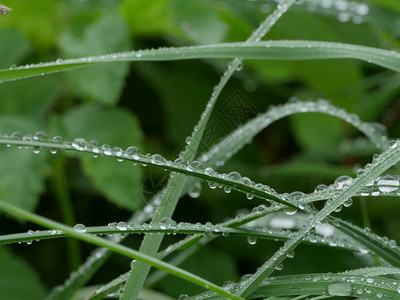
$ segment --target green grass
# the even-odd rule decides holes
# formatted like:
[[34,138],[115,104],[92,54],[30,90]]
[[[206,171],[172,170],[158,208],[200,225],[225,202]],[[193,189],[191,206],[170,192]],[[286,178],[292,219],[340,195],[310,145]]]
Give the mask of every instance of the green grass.
[[279,1],[247,1],[169,0],[157,1],[125,0],[118,3],[40,0],[33,6],[27,1],[4,4],[14,9],[0,19],[0,43],[14,45],[1,49],[0,76],[0,145],[0,204],[2,228],[0,235],[0,261],[4,266],[0,274],[0,292],[6,299],[175,299],[325,299],[329,298],[398,299],[400,291],[400,258],[398,213],[400,141],[392,138],[400,133],[398,107],[400,60],[398,36],[400,32],[394,24],[399,11],[394,4],[376,1]]

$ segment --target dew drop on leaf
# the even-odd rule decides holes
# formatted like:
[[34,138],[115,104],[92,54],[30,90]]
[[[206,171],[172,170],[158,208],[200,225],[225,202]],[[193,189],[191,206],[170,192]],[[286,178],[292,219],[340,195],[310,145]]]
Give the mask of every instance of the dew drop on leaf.
[[126,231],[127,230],[127,226],[126,222],[122,222],[122,221],[117,224],[117,229],[122,231]]
[[399,188],[400,184],[399,180],[393,176],[391,175],[385,175],[377,180],[377,183],[379,191],[383,193],[387,193],[395,191]]
[[85,225],[79,223],[77,224],[72,228],[77,232],[80,233],[85,233],[87,229],[86,229]]
[[197,198],[199,197],[201,193],[202,187],[200,183],[196,183],[188,192],[188,195],[192,198]]
[[352,288],[351,284],[344,282],[333,282],[335,283],[331,283],[328,287],[328,294],[332,296],[350,296],[351,294]]
[[250,245],[255,245],[257,241],[257,238],[255,237],[249,237],[248,236],[247,241]]
[[79,151],[81,151],[85,150],[86,146],[87,146],[87,142],[82,138],[77,138],[73,141],[72,146],[72,147]]

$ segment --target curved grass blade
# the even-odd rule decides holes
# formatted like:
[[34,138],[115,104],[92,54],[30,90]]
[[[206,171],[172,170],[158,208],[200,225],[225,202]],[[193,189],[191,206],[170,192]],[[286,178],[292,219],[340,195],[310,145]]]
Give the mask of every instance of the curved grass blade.
[[305,225],[288,241],[262,266],[258,269],[256,273],[240,286],[237,294],[247,298],[261,283],[266,278],[273,272],[276,266],[284,261],[287,256],[287,254],[294,250],[307,233],[319,223],[320,223],[347,200],[360,190],[364,186],[395,164],[400,160],[400,141],[396,140],[391,143],[390,147],[381,154],[374,162],[364,169],[364,172],[360,173],[361,175],[355,178],[351,185],[343,188],[342,192],[331,201],[326,203],[325,207],[315,215],[313,217],[308,224]]
[[364,251],[369,251],[373,252],[391,265],[395,267],[400,267],[400,247],[397,246],[395,241],[384,238],[360,228],[355,225],[349,223],[337,218],[332,218],[331,223],[336,225],[338,229],[365,247]]
[[[365,299],[397,299],[399,296],[399,290],[400,281],[383,277],[371,276],[366,276],[363,274],[352,274],[350,270],[349,273],[332,273],[310,274],[289,275],[285,276],[273,277],[261,283],[259,287],[250,295],[245,299],[259,299],[269,297],[279,297],[299,295],[303,297],[310,295],[319,295],[327,297],[353,297]],[[206,291],[205,293],[188,298],[192,300],[221,300],[221,297]]]
[[248,299],[255,299],[270,296],[301,295],[322,295],[327,294],[331,296],[338,296],[357,297],[365,299],[395,299],[399,297],[398,287],[400,282],[393,279],[378,277],[367,277],[363,275],[351,275],[343,273],[335,274],[326,273],[324,274],[312,274],[298,275],[274,277],[269,280],[263,282],[260,286]]
[[175,60],[228,58],[251,59],[278,60],[303,60],[326,59],[357,59],[372,63],[394,71],[400,72],[400,56],[399,52],[351,44],[315,41],[290,40],[292,41],[280,41],[244,42],[197,46],[163,48],[148,50],[143,50],[80,58],[64,60],[60,62],[52,62],[22,66],[17,68],[0,70],[0,83],[7,81],[20,79],[58,72],[99,63],[126,61],[158,61]]
[[[238,58],[234,57],[235,58],[228,66],[228,68],[213,91],[212,95],[205,108],[198,123],[195,127],[193,131],[189,142],[185,148],[182,158],[190,161],[194,159],[196,154],[205,129],[213,109],[220,93],[241,62]],[[161,206],[156,211],[152,221],[157,222],[164,217],[171,217],[185,185],[186,178],[182,175],[172,174],[162,199],[162,203],[169,202],[168,205]],[[150,269],[150,266],[142,263],[135,263],[131,271],[131,273],[121,297],[121,300],[129,300],[137,298],[141,288],[143,287],[145,280]],[[259,41],[270,29],[282,15],[296,0],[283,0],[282,2],[272,14],[268,16],[252,34],[245,43]],[[161,236],[150,236],[146,235],[141,246],[140,251],[153,256],[157,253],[163,237]],[[170,185],[176,188],[174,194],[170,194]]]
[[142,261],[153,266],[164,270],[183,279],[191,282],[202,287],[216,292],[231,299],[243,299],[240,297],[234,295],[220,287],[200,277],[150,256],[122,245],[111,242],[105,239],[88,234],[76,231],[75,229],[57,222],[24,210],[6,202],[0,200],[0,209],[7,213],[20,217],[42,226],[55,230],[62,231],[70,236],[95,245],[108,248],[113,251],[128,257]]
[[[271,107],[267,112],[252,120],[229,135],[221,142],[213,147],[209,152],[202,155],[199,160],[206,165],[213,166],[219,161],[226,161],[238,151],[240,150],[247,141],[241,135],[246,131],[246,138],[255,136],[260,131],[276,120],[295,113],[317,112],[326,113],[339,117],[349,122],[367,135],[375,144],[382,145],[383,149],[387,144],[387,137],[384,131],[378,130],[376,125],[359,121],[359,119],[347,113],[343,110],[335,107],[325,100],[320,100],[316,102],[303,101],[301,102],[294,101],[275,107]],[[68,280],[68,286],[79,281],[84,284],[85,280],[79,278],[89,278],[95,271],[95,267],[89,267],[92,265],[99,266],[103,263],[97,260],[105,261],[108,255],[102,255],[110,251],[101,251],[102,254],[96,252],[90,256],[87,262],[77,271],[78,276],[74,276]],[[137,213],[129,222],[136,220],[139,224],[145,222],[150,218],[154,209],[153,205],[148,204],[141,213]],[[326,191],[318,197],[313,197],[314,200],[331,198],[334,193]],[[190,185],[194,185],[196,181],[192,180],[190,184],[186,188],[185,193],[190,189]],[[56,290],[62,294],[66,287]],[[120,239],[116,236],[112,237],[116,243]],[[156,195],[156,199],[161,195]]]

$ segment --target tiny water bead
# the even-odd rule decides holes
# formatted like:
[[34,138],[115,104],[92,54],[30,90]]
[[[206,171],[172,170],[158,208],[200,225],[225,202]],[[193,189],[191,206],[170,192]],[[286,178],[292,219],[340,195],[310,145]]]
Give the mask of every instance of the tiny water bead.
[[81,233],[85,233],[87,230],[85,225],[79,223],[77,224],[72,228],[76,231],[75,232]]
[[126,222],[121,221],[121,222],[118,223],[116,227],[117,227],[117,229],[122,231],[126,231],[128,227],[126,223]]
[[188,192],[188,195],[192,198],[197,198],[199,197],[201,193],[202,187],[200,183],[196,183]]
[[241,177],[240,173],[239,173],[235,171],[231,172],[227,175],[227,177],[228,179],[234,181],[238,181],[242,178]]
[[350,283],[344,282],[335,282],[328,285],[328,294],[332,296],[350,296],[352,291],[352,287]]
[[349,176],[345,175],[337,178],[334,183],[338,189],[344,189],[348,187],[352,184],[353,180],[354,179]]
[[192,171],[200,171],[204,169],[202,168],[204,168],[202,163],[198,161],[194,161],[190,163],[186,168],[187,170]]
[[14,132],[13,132],[11,136],[11,137],[15,139],[19,139],[22,138],[22,133],[18,131]]
[[166,164],[167,160],[161,155],[159,154],[155,154],[151,156],[151,162],[157,165],[162,165]]
[[205,174],[209,176],[215,176],[217,174],[215,170],[213,168],[209,167],[207,167],[204,171]]
[[47,138],[47,134],[41,131],[39,131],[35,133],[33,137],[33,139],[37,141],[41,140],[45,140]]
[[257,241],[257,238],[255,237],[249,237],[248,236],[247,241],[250,245],[255,245]]
[[79,151],[83,151],[85,150],[87,146],[87,142],[82,138],[77,138],[73,141],[72,146],[73,148]]
[[293,215],[297,213],[297,209],[293,207],[291,207],[287,206],[283,208],[283,212],[288,215]]
[[174,164],[178,167],[182,168],[186,168],[189,164],[189,163],[186,159],[182,158],[177,158],[174,162]]
[[109,156],[113,155],[112,154],[112,151],[109,145],[107,144],[103,144],[101,147],[101,149],[104,155]]
[[391,175],[386,175],[384,176],[379,178],[377,181],[378,188],[380,192],[385,193],[389,193],[398,190],[400,183],[398,179]]
[[242,177],[240,180],[241,183],[249,186],[253,186],[254,183],[247,177]]

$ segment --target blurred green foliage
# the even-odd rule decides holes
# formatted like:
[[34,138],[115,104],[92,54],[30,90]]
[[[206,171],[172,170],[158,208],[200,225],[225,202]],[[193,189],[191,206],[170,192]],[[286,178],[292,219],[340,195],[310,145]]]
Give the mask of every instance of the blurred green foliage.
[[[0,85],[0,133],[20,132],[33,135],[38,130],[70,140],[79,137],[124,148],[131,145],[140,146],[141,152],[160,153],[172,159],[177,157],[226,65],[225,61],[208,60],[133,64],[115,63]],[[0,16],[0,64],[2,68],[21,64],[172,45],[187,45],[243,41],[276,4],[272,1],[176,0],[102,0],[35,0],[1,1],[14,10],[8,16]],[[271,105],[284,102],[292,96],[330,99],[335,104],[361,116],[364,121],[377,121],[387,125],[391,136],[398,137],[400,132],[400,77],[392,72],[354,60],[331,60],[327,61],[246,61],[242,70],[237,72],[222,94],[211,121],[214,130],[200,146],[203,151],[249,117],[239,110],[240,119],[233,113],[237,107],[233,99],[239,94],[239,103],[252,112],[263,112]],[[51,156],[44,152],[37,155],[24,150],[18,151],[2,148],[0,155],[0,198],[28,209],[65,222],[60,206],[60,191],[49,188],[55,179],[54,172],[63,172],[74,215],[72,220],[89,225],[101,225],[126,219],[132,211],[143,206],[145,199],[142,189],[147,191],[152,188],[154,170],[108,160],[67,153]],[[338,160],[324,153],[340,153],[339,141],[356,138],[358,133],[343,122],[321,115],[302,115],[280,121],[263,132],[221,170],[226,171],[236,170],[256,181],[265,182],[280,192],[302,191],[311,192],[318,183],[329,183],[340,174],[352,174],[353,166],[367,162],[369,153],[347,156],[343,153]],[[369,12],[361,22],[340,22],[339,11],[308,4],[296,6],[278,22],[267,39],[301,39],[346,42],[388,49],[400,49],[400,22],[393,23],[394,17],[400,13],[400,7],[396,1],[376,1],[369,1]],[[74,255],[65,251],[63,241],[50,241],[0,251],[0,282],[13,282],[9,285],[0,284],[0,299],[26,299],[24,295],[18,298],[20,274],[24,274],[24,291],[33,299],[43,299],[44,290],[62,282],[72,267],[60,257]],[[219,277],[238,281],[239,274],[250,272],[270,255],[278,244],[264,241],[262,247],[252,247],[240,238],[213,242],[183,266],[219,284]],[[249,209],[259,203],[247,201],[237,193],[227,194],[205,188],[199,199],[183,198],[173,218],[179,221],[219,222],[243,208]],[[354,264],[349,254],[300,246],[301,258],[282,272],[339,271]],[[393,238],[399,238],[397,215],[392,213],[400,204],[373,198],[368,204],[373,228],[378,232],[390,232]],[[95,277],[92,283],[104,282],[126,270],[126,260],[116,256],[105,268],[104,276]],[[30,229],[28,224],[2,216],[1,221],[3,234],[13,227],[18,232]],[[171,295],[181,293],[177,279],[167,278],[157,286]],[[360,205],[356,203],[343,214],[361,226]],[[322,265],[314,263],[326,255],[336,258]],[[67,159],[61,170],[55,167],[57,160]],[[20,258],[25,253],[35,270]],[[133,236],[130,243],[137,246],[139,240]],[[87,254],[90,248],[85,246],[82,251]]]

